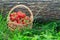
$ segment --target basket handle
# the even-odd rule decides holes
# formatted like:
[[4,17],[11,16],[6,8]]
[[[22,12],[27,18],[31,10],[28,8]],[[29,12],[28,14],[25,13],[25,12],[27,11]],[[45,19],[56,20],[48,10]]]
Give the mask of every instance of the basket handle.
[[12,8],[9,12],[7,19],[8,22],[9,20],[9,16],[10,14],[15,8],[20,7],[24,7],[29,11],[31,16],[30,17],[32,23],[33,21],[33,14],[31,10],[26,6],[21,4],[22,5],[17,5]]

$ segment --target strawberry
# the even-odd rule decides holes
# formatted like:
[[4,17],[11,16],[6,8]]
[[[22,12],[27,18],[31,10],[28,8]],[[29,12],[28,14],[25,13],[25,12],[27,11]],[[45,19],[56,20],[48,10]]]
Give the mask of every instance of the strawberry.
[[20,24],[20,20],[17,20],[17,23]]
[[12,15],[10,18],[11,21],[14,21],[15,19]]
[[21,13],[17,12],[18,17],[21,18]]
[[16,16],[16,12],[12,12],[14,13],[10,14],[10,20],[13,21],[14,21]]
[[10,14],[10,18],[12,16],[16,16],[16,12],[14,12]]
[[26,17],[26,14],[24,13],[23,12],[21,16],[22,18]]
[[18,17],[15,18],[16,21],[21,19]]
[[22,11],[18,11],[17,14],[19,17],[23,18],[27,15],[26,14],[21,12]]
[[10,14],[10,17],[14,15],[12,14]]

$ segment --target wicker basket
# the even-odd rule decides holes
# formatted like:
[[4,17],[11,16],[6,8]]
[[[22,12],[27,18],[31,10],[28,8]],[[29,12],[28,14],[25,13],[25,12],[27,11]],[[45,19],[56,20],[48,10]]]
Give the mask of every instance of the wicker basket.
[[25,27],[23,26],[27,26],[24,24],[18,24],[14,22],[11,22],[10,19],[10,15],[15,8],[22,7],[26,8],[29,12],[30,14],[30,19],[31,19],[30,23],[27,24],[31,26],[29,27],[32,28],[33,22],[33,14],[31,10],[26,6],[21,4],[22,5],[17,5],[12,8],[9,12],[7,19],[8,24],[8,28],[10,28],[10,30],[15,30],[16,28],[20,29]]

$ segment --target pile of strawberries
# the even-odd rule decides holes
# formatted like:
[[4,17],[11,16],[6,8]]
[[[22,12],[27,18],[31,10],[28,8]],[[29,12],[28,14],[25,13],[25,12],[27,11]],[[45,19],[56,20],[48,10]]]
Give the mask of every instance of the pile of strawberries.
[[10,14],[10,21],[15,22],[19,24],[24,24],[29,23],[30,18],[24,13],[20,11],[16,12],[14,12]]

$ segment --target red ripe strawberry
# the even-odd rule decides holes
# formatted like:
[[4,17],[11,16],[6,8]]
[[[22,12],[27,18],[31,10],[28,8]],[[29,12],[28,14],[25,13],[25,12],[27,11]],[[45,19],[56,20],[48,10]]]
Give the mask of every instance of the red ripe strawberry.
[[14,21],[15,19],[12,15],[10,18],[11,21]]
[[21,17],[21,12],[19,11],[18,10],[17,14],[20,19]]
[[14,15],[12,14],[10,14],[10,17]]
[[17,23],[20,24],[20,20],[17,20]]
[[26,14],[21,12],[22,11],[18,11],[17,13],[18,17],[23,18],[27,15]]
[[24,13],[23,12],[21,16],[22,18],[26,17],[26,14]]
[[24,18],[23,14],[21,14],[21,18]]
[[21,19],[18,17],[15,18],[16,22],[17,21]]
[[12,12],[14,13],[10,14],[10,20],[13,21],[14,21],[16,16],[16,12]]
[[17,14],[16,18],[17,18],[21,19],[21,15],[19,14],[20,15]]
[[10,14],[10,18],[12,16],[16,16],[16,12],[14,12]]

